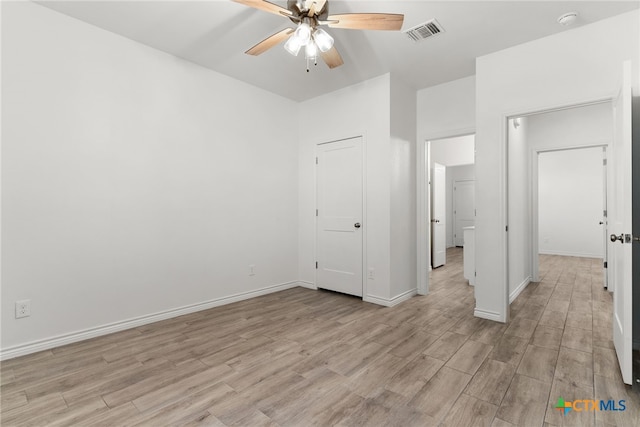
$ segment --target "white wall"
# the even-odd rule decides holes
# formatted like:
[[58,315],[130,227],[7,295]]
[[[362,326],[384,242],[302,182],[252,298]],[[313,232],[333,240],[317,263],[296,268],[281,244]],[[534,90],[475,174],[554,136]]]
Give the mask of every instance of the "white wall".
[[588,145],[605,144],[611,143],[613,128],[613,108],[610,102],[596,104],[528,116],[528,133],[527,137],[529,146],[535,150],[566,148]]
[[[295,103],[29,2],[2,3],[2,232],[2,350],[4,356],[33,342],[109,325],[103,332],[122,326],[125,320],[151,321],[149,316],[192,305],[222,301],[231,296],[250,293],[280,284],[295,285],[297,278],[297,135],[281,121],[298,115]],[[13,302],[20,299],[32,299],[32,317],[14,320]],[[255,264],[255,276],[248,276],[248,264]]]
[[365,270],[374,269],[374,278],[365,275],[364,300],[390,306],[416,291],[416,274],[415,135],[415,92],[401,82],[388,74],[300,103],[300,117],[323,117],[322,125],[309,132],[303,122],[300,129],[299,168],[299,278],[309,287],[315,287],[315,211],[316,207],[315,160],[316,145],[359,135],[363,136],[365,159],[365,217],[363,224]]
[[431,163],[439,163],[448,167],[455,166],[473,164],[475,160],[475,135],[471,134],[469,135],[459,136],[448,138],[437,139],[431,141]]
[[391,154],[390,160],[391,198],[391,256],[390,299],[393,300],[414,291],[417,285],[416,270],[416,137],[416,91],[392,75],[391,80],[391,107],[390,111],[391,119]]
[[478,58],[476,64],[476,168],[477,202],[476,233],[477,252],[476,315],[496,320],[506,321],[508,288],[506,275],[507,243],[505,229],[506,221],[505,142],[506,116],[541,110],[562,105],[571,105],[594,99],[615,96],[621,77],[623,60],[633,60],[634,91],[639,89],[638,69],[639,35],[638,29],[639,11],[634,11]]
[[513,119],[508,122],[508,196],[509,200],[508,211],[508,221],[509,231],[508,236],[509,270],[509,299],[511,303],[529,283],[532,275],[531,250],[531,184],[530,159],[528,139],[528,118],[524,117],[517,120],[519,126],[515,128]]
[[603,228],[599,223],[603,217],[603,168],[602,164],[603,154],[602,148],[588,148],[540,153],[538,160],[539,184],[539,252],[545,254],[586,257],[602,258],[604,251]]
[[474,133],[475,129],[476,111],[475,112],[476,95],[475,76],[471,76],[456,80],[417,91],[417,135],[419,142],[429,139],[446,138],[458,135]]
[[314,126],[310,132],[305,123],[300,124],[299,173],[299,279],[313,288],[315,281],[315,211],[316,207],[315,154],[317,144],[362,135],[365,155],[365,217],[362,228],[365,237],[364,258],[366,268],[374,268],[375,279],[366,279],[364,299],[390,300],[391,262],[390,258],[391,238],[391,219],[390,196],[391,189],[390,98],[390,76],[387,74],[298,104],[300,117],[323,117],[322,126]]

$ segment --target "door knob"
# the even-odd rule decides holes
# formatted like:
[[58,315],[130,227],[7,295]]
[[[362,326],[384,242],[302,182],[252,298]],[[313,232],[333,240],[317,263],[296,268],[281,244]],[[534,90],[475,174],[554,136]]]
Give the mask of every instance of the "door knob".
[[600,220],[599,225],[603,225],[604,223],[605,222],[601,221]]
[[356,228],[360,228],[361,226],[362,225],[358,222],[359,223],[355,223],[354,226]]
[[624,243],[624,236],[625,235],[621,234],[618,236],[614,235],[616,234],[611,234],[610,238],[611,242],[615,242],[618,240],[621,242],[619,243]]
[[438,223],[440,222],[439,219],[432,219],[431,222],[434,223]]

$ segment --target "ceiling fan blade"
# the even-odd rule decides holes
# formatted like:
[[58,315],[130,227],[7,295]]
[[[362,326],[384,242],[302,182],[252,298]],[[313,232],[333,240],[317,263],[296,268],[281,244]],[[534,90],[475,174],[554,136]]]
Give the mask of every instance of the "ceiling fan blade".
[[265,0],[232,0],[236,2],[253,8],[271,13],[282,16],[291,16],[294,14],[289,10],[269,2]]
[[334,46],[326,52],[320,52],[321,56],[325,62],[329,67],[331,69],[338,67],[344,64],[342,57]]
[[326,0],[308,0],[307,3],[310,3],[309,8],[308,17],[312,17],[321,13],[323,10],[325,6],[326,2]]
[[287,28],[276,33],[268,37],[245,52],[247,54],[256,56],[261,54],[282,42],[290,37],[294,30],[290,28]]
[[327,19],[329,27],[334,28],[372,30],[383,30],[396,31],[401,29],[405,15],[399,14],[369,13],[355,13],[353,14],[346,14],[330,15]]

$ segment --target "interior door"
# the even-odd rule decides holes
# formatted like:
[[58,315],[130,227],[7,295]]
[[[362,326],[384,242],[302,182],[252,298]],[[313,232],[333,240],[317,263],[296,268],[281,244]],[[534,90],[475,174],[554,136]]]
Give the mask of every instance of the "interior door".
[[603,244],[603,287],[608,290],[608,242],[609,240],[607,210],[607,193],[608,189],[607,184],[608,170],[607,163],[607,152],[606,147],[603,147],[603,216],[600,225],[602,225],[604,243]]
[[363,294],[362,272],[363,248],[363,226],[362,220],[363,206],[363,190],[362,137],[317,145],[317,270],[316,283],[317,287],[358,296]]
[[432,236],[431,240],[432,246],[432,267],[435,268],[446,264],[446,167],[435,162],[432,171],[432,179],[431,188],[432,192],[431,203],[431,214]]
[[465,180],[463,181],[455,181],[453,190],[454,198],[454,245],[457,246],[462,247],[464,243],[463,228],[474,225],[475,195],[475,180]]
[[623,69],[623,81],[621,89],[614,105],[614,139],[612,172],[614,184],[613,192],[614,200],[614,209],[610,218],[609,230],[613,233],[610,237],[609,249],[609,260],[614,266],[610,280],[614,284],[613,303],[613,333],[614,343],[623,379],[626,384],[632,384],[632,230],[632,183],[631,122],[632,118],[631,111],[632,102],[631,83],[631,62],[625,62]]

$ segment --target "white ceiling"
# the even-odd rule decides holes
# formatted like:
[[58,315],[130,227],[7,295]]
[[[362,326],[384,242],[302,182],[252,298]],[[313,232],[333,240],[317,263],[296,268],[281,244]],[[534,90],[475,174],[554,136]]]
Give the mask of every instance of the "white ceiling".
[[[45,0],[38,3],[68,15],[296,101],[308,99],[389,72],[395,73],[416,90],[475,74],[475,58],[502,49],[583,25],[638,8],[638,0],[626,1],[417,1],[330,0],[330,13],[382,12],[405,14],[404,30],[434,18],[444,27],[446,32],[415,44],[400,32],[329,29],[345,62],[343,66],[330,71],[323,62],[307,73],[303,55],[292,57],[280,45],[257,57],[245,55],[244,51],[273,33],[292,25],[288,19],[247,7],[229,0],[176,1],[56,1]],[[579,12],[578,21],[569,29],[556,23],[557,17],[569,11]],[[274,0],[278,4],[286,8],[286,0]]]

